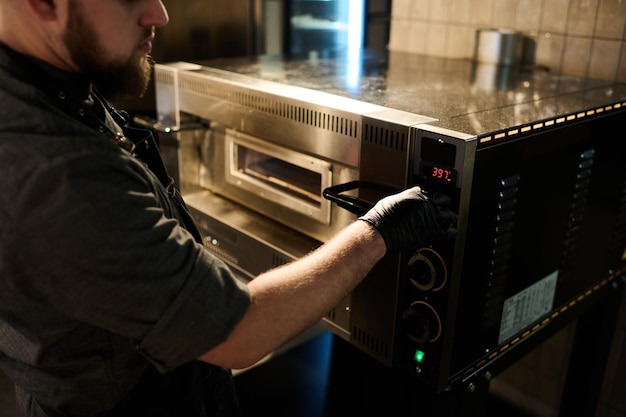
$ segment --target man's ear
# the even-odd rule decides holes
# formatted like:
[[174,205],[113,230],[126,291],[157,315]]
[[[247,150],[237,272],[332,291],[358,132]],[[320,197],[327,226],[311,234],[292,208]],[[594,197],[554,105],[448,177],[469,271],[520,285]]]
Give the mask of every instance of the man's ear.
[[27,4],[31,11],[44,20],[53,20],[57,18],[57,14],[58,0],[26,0]]

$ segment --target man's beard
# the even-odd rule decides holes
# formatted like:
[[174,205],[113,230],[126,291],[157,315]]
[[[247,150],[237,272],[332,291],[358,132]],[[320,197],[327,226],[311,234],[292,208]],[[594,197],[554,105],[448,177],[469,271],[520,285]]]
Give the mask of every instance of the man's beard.
[[[67,29],[63,37],[72,59],[82,73],[91,80],[101,94],[112,99],[141,98],[145,93],[150,80],[153,61],[149,55],[144,55],[138,60],[134,60],[132,56],[127,59],[109,59],[104,51],[96,34],[84,20],[82,16],[80,4],[74,0],[69,1]],[[151,34],[147,29],[146,38]]]

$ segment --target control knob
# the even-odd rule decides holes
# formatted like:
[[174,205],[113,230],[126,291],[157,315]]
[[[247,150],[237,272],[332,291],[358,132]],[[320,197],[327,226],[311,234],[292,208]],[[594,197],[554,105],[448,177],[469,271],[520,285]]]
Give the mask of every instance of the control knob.
[[415,301],[406,309],[402,315],[402,326],[408,338],[419,344],[430,343],[437,341],[441,335],[441,321],[438,314],[431,305],[424,301]]
[[406,275],[413,286],[422,291],[438,291],[445,285],[447,278],[447,269],[445,263],[439,254],[430,248],[422,248],[413,254],[409,259],[406,271]]

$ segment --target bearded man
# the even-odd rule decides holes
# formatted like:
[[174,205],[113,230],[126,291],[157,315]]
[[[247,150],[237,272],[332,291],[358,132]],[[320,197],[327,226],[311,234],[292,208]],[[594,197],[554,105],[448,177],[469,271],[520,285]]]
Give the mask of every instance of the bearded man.
[[201,236],[164,167],[151,134],[128,126],[126,118],[109,104],[106,98],[142,96],[152,74],[150,54],[156,28],[167,24],[169,18],[161,0],[0,0],[0,263],[0,368],[15,382],[17,417],[94,416],[236,416],[240,414],[230,369],[248,367],[313,324],[346,296],[387,252],[402,251],[418,243],[445,237],[438,210],[416,187],[381,200],[373,209],[305,258],[262,274],[245,284],[236,278],[226,265],[203,248]]

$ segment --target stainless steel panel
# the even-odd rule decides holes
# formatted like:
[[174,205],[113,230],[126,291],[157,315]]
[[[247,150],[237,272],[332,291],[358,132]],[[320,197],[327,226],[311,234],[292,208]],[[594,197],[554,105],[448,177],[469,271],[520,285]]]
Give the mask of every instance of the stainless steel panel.
[[[190,162],[183,161],[182,166],[200,164],[198,184],[203,188],[212,191],[235,201],[311,237],[320,241],[325,241],[355,219],[355,215],[333,206],[321,196],[324,186],[334,185],[358,179],[358,170],[325,158],[320,155],[310,155],[290,148],[278,146],[271,142],[264,142],[257,138],[229,129],[219,123],[212,123],[211,128],[205,131],[196,155],[190,155]],[[318,206],[283,190],[245,175],[232,166],[233,158],[233,147],[234,143],[251,145],[255,150],[261,150],[275,157],[277,161],[281,158],[286,163],[308,164],[320,173],[320,188],[316,197],[319,202]]]

